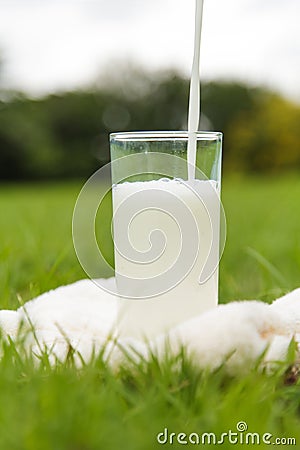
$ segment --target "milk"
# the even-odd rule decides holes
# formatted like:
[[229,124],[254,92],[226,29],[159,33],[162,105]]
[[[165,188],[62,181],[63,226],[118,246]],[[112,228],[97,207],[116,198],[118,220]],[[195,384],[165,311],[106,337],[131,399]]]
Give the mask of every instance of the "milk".
[[188,119],[188,144],[187,149],[188,171],[188,179],[192,181],[195,177],[196,151],[197,147],[196,133],[199,127],[200,113],[200,52],[201,36],[202,24],[203,0],[196,0],[195,21],[194,51],[191,75],[189,98]]
[[[219,216],[220,207],[218,186],[216,182],[205,180],[184,181],[173,179],[118,184],[113,187],[115,258],[116,280],[119,293],[126,296],[122,301],[119,322],[119,331],[122,336],[137,336],[150,338],[167,330],[174,325],[216,306],[218,301]],[[207,279],[198,280],[204,272]],[[127,235],[129,240],[124,245]]]

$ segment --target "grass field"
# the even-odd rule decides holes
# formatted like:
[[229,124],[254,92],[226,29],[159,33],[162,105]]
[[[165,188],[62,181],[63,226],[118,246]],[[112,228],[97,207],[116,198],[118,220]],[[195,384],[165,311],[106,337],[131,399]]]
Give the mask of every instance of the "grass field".
[[[20,359],[12,346],[3,343],[3,354],[0,364],[0,450],[116,450],[120,449],[137,450],[160,448],[155,437],[167,427],[170,433],[213,432],[220,436],[222,432],[235,431],[237,422],[246,421],[249,432],[272,433],[273,439],[294,437],[297,441],[295,448],[300,448],[300,385],[285,386],[283,381],[288,362],[282,365],[274,375],[268,376],[252,368],[247,376],[228,377],[222,369],[212,374],[200,372],[185,357],[159,364],[154,359],[148,364],[140,367],[133,373],[124,368],[117,374],[112,374],[99,358],[79,371],[73,368],[71,360],[51,370],[45,361],[40,368],[33,368],[32,361]],[[224,177],[223,200],[227,217],[227,241],[220,272],[220,301],[257,298],[269,301],[300,285],[300,181],[297,175],[279,177],[243,179]],[[0,186],[0,231],[1,235],[0,258],[0,309],[18,307],[17,293],[25,301],[45,291],[63,284],[67,284],[86,276],[78,262],[72,245],[71,230],[72,211],[81,184],[57,184]],[[268,448],[267,444],[256,445],[230,444],[226,441],[222,448]],[[111,259],[112,243],[105,239],[105,252]],[[179,448],[183,446],[175,442],[164,447]],[[103,268],[102,277],[109,273]]]

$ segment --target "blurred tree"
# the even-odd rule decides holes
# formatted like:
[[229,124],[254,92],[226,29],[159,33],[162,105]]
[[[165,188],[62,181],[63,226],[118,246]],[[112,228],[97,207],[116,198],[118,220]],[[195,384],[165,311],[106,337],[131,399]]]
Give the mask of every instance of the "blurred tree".
[[[174,71],[168,71],[148,74],[136,69],[132,68],[115,79],[108,79],[84,91],[70,92],[34,100],[17,93],[0,90],[0,179],[27,179],[81,177],[88,177],[91,173],[109,160],[108,134],[112,131],[129,130],[177,130],[186,128],[189,82]],[[261,172],[299,168],[300,143],[298,126],[300,115],[299,106],[268,91],[260,88],[253,88],[239,83],[211,82],[202,85],[202,111],[209,120],[215,130],[223,131],[225,137],[224,148],[224,165],[227,170]]]
[[229,166],[243,171],[259,172],[276,171],[300,168],[300,107],[274,94],[268,95],[264,95],[254,110],[247,113],[242,114],[229,124],[226,136],[229,143],[230,141],[230,150],[227,161]]
[[239,83],[233,82],[210,82],[202,86],[202,105],[203,111],[213,124],[215,129],[221,131],[227,130],[231,123],[235,121],[239,116],[252,111],[256,108],[256,105],[259,100],[259,96],[264,92],[260,89],[255,89]]

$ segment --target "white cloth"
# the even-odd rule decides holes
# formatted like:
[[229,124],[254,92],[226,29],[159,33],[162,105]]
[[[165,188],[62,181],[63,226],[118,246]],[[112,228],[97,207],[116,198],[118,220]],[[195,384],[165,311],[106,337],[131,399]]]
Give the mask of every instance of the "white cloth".
[[[104,357],[115,366],[126,360],[123,350],[130,351],[136,356],[138,352],[146,358],[150,347],[163,356],[167,337],[169,351],[176,353],[183,344],[187,352],[200,367],[214,369],[224,363],[229,372],[247,371],[264,352],[262,363],[271,366],[273,361],[280,361],[285,359],[291,341],[294,337],[300,348],[300,289],[295,290],[269,305],[258,301],[238,301],[219,306],[181,324],[170,330],[167,336],[161,335],[151,342],[146,344],[135,339],[118,338],[116,331],[116,323],[120,300],[99,288],[92,280],[86,279],[45,293],[21,306],[17,311],[0,310],[0,326],[4,335],[15,341],[22,340],[26,349],[36,355],[45,350],[49,353],[51,362],[64,360],[71,348],[75,350],[74,358],[80,366],[81,358],[88,363],[92,355],[98,353],[105,347]],[[101,281],[104,287],[110,288],[114,283],[114,278]]]

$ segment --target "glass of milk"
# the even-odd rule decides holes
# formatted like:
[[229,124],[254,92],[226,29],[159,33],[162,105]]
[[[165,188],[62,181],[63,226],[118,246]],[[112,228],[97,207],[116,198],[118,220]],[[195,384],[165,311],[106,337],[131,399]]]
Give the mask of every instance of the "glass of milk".
[[[110,145],[112,165],[113,225],[116,282],[119,295],[122,299],[119,321],[119,333],[123,336],[145,337],[149,339],[168,330],[173,326],[216,306],[218,302],[218,267],[220,252],[220,220],[223,213],[220,200],[222,132],[199,132],[195,133],[166,131],[168,132],[124,132],[110,134]],[[191,138],[196,142],[196,159],[194,165],[188,152],[188,143]]]

